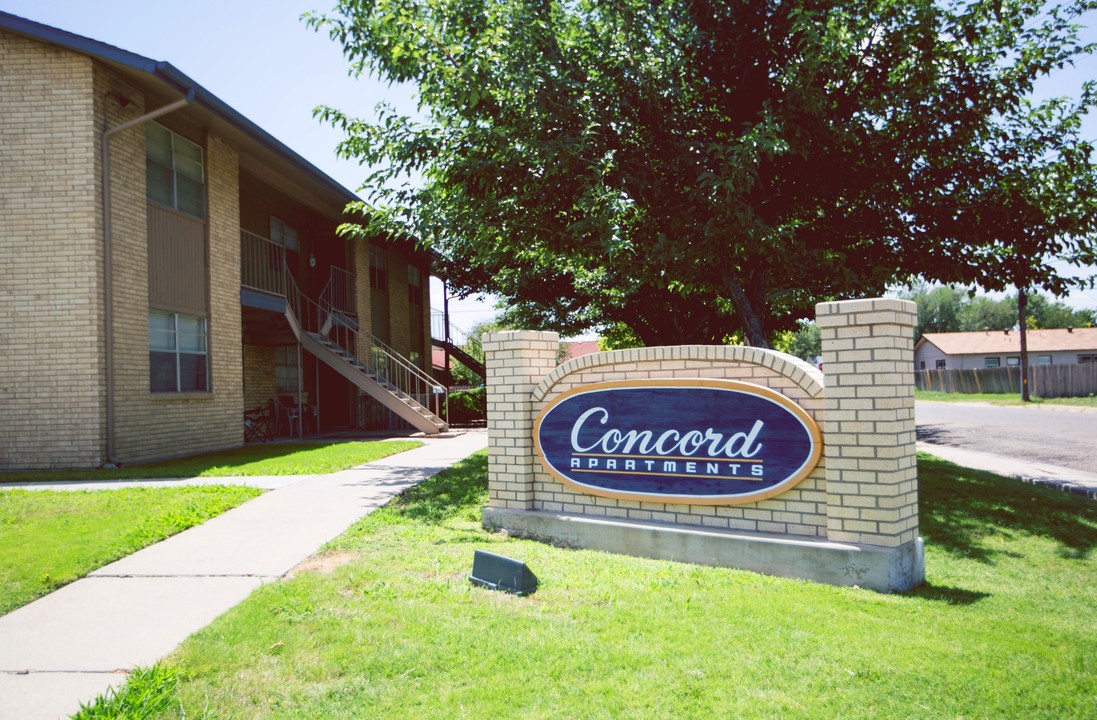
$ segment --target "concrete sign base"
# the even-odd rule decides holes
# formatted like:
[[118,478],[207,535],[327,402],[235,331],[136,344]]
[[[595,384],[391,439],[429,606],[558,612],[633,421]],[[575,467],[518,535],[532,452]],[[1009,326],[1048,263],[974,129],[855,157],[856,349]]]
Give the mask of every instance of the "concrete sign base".
[[556,513],[508,510],[488,507],[483,510],[483,525],[490,530],[505,530],[512,535],[577,549],[585,549],[754,571],[762,574],[803,579],[839,586],[856,586],[883,592],[907,591],[924,582],[924,557],[921,537],[897,547],[888,547],[819,541],[796,536],[737,532]]

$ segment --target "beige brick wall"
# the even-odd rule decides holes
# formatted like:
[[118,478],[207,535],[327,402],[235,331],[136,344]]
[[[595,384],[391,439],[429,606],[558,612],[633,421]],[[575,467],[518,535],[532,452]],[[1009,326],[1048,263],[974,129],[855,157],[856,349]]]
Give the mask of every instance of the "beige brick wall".
[[[497,333],[486,335],[490,459],[489,468],[489,505],[498,508],[556,512],[823,538],[832,541],[897,548],[918,538],[918,507],[912,366],[915,306],[893,298],[820,304],[817,309],[822,335],[827,386],[824,391],[822,373],[791,356],[753,348],[692,346],[624,350],[581,357],[552,369],[556,334],[531,332]],[[536,461],[532,445],[532,425],[537,415],[560,394],[580,386],[598,382],[659,378],[718,378],[750,382],[776,390],[801,406],[823,430],[823,457],[811,474],[792,489],[760,502],[738,505],[690,505],[605,498],[578,492],[555,479]]]
[[913,381],[913,329],[916,322],[916,307],[913,302],[894,299],[872,299],[819,304],[816,318],[822,334],[824,364],[827,374],[825,444],[828,468],[827,481],[829,501],[828,536],[832,540],[895,547],[918,538],[918,508]]
[[[156,458],[175,456],[239,445],[243,442],[242,412],[244,408],[243,393],[240,288],[238,159],[235,150],[213,135],[204,142],[208,202],[209,330],[210,393],[152,393],[149,388],[146,199],[143,125],[116,134],[111,146],[113,173],[113,227],[115,266],[116,459],[129,464]],[[96,68],[97,95],[101,95],[116,82],[107,71]],[[112,125],[122,120],[111,117]]]
[[0,406],[6,410],[0,429],[0,469],[95,466],[101,462],[104,438],[102,315],[102,222],[99,203],[98,127],[93,109],[102,98],[93,94],[92,63],[87,58],[0,30],[0,247]]
[[429,265],[422,268],[423,297],[421,309],[422,313],[424,354],[423,363],[423,369],[433,376],[432,367],[432,350],[431,319],[430,270]]
[[400,355],[407,358],[410,350],[409,308],[408,295],[407,259],[397,251],[390,247],[387,252],[388,274],[388,290],[390,313],[390,327],[391,339],[390,346]]
[[254,408],[266,404],[277,396],[275,348],[245,344],[242,348],[243,378],[243,404],[246,409]]
[[483,340],[486,361],[489,450],[489,502],[492,507],[526,510],[534,509],[536,501],[534,487],[537,479],[533,446],[534,393],[538,384],[556,365],[555,359],[558,343],[558,334],[528,331],[485,333]]
[[[743,381],[770,387],[799,404],[820,425],[823,406],[821,374],[794,357],[748,347],[684,346],[634,349],[585,356],[561,365],[539,384],[532,396],[531,410],[535,417],[558,395],[578,386],[596,382],[651,378],[714,378]],[[790,490],[767,500],[743,505],[701,505],[646,502],[592,496],[569,488],[548,474],[538,461],[534,467],[534,496],[531,509],[728,529],[820,537],[827,532],[827,509],[825,463],[821,462],[810,475]]]
[[357,239],[350,242],[353,255],[353,262],[351,266],[356,276],[356,289],[359,330],[358,357],[368,362],[370,350],[370,335],[372,331],[372,317],[369,258],[369,243],[364,240]]

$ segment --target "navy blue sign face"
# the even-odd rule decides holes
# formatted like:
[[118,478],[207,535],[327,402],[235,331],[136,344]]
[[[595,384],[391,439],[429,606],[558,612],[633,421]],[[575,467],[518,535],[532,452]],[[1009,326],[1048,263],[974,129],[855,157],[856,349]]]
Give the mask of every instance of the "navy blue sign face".
[[818,462],[822,445],[817,425],[802,408],[773,390],[743,382],[701,379],[668,379],[594,383],[562,394],[545,408],[535,425],[534,438],[541,462],[555,478],[586,493],[627,499],[700,504],[723,504],[755,502],[785,491],[807,476]]

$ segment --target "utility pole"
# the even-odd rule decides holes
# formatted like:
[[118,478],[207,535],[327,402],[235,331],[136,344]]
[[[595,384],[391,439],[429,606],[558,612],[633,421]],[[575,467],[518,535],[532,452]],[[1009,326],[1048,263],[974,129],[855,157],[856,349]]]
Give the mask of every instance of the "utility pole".
[[1021,387],[1021,398],[1023,402],[1030,402],[1029,373],[1029,367],[1027,347],[1027,294],[1025,289],[1019,286],[1017,299],[1019,323],[1020,341]]

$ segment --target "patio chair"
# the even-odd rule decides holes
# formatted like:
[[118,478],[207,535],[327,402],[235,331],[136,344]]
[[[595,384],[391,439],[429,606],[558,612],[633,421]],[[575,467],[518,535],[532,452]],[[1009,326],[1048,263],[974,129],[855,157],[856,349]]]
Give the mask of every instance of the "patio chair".
[[273,441],[272,426],[273,415],[271,403],[244,411],[245,442],[253,441],[261,442]]

